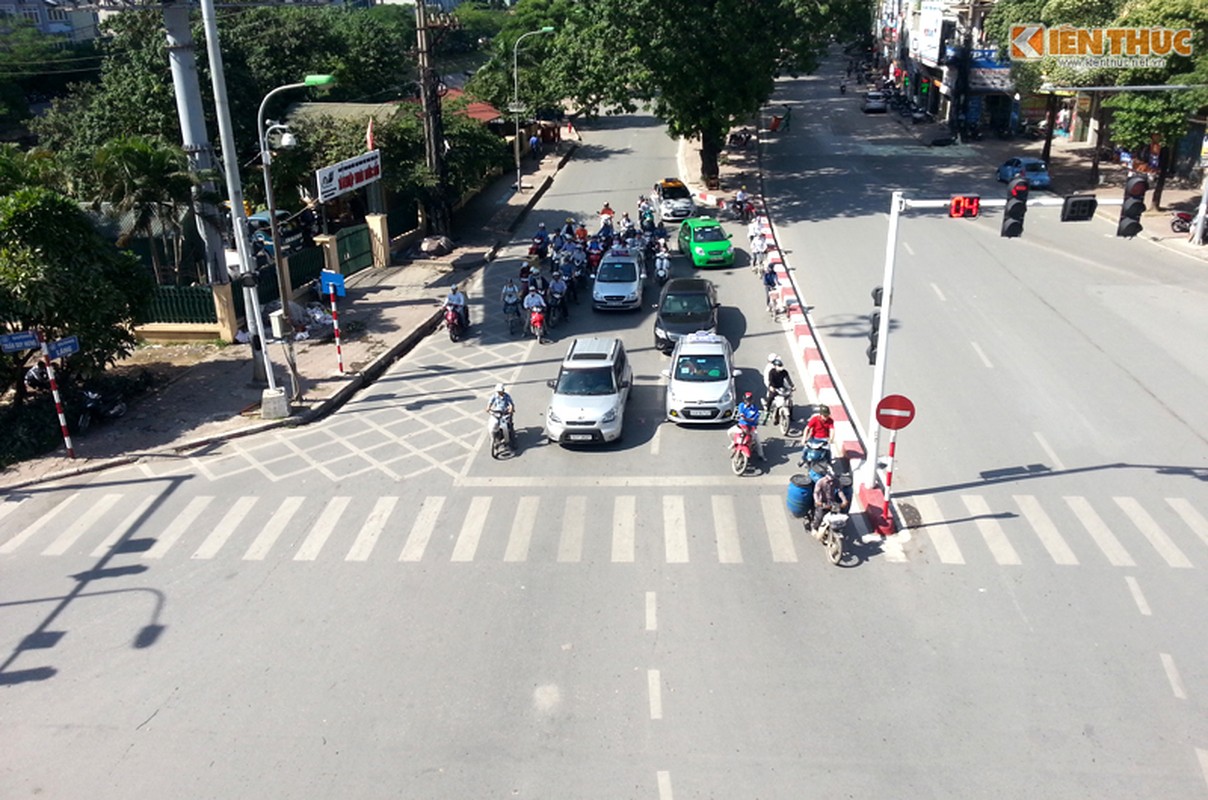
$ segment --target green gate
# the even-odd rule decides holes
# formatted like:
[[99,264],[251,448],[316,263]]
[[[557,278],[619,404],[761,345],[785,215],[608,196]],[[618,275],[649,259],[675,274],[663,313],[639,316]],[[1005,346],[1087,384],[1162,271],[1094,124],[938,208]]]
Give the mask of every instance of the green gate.
[[342,275],[348,276],[373,265],[372,239],[368,226],[363,224],[340,229],[336,234],[336,243],[339,262],[339,268]]

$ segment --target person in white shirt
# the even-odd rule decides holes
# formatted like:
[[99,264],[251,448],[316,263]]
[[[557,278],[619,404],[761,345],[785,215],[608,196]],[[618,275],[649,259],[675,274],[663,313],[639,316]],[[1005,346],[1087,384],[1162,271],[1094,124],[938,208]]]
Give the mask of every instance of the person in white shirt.
[[461,320],[463,327],[468,329],[470,324],[468,313],[468,304],[466,296],[462,290],[460,285],[455,285],[445,299],[445,304],[454,308],[457,312]]

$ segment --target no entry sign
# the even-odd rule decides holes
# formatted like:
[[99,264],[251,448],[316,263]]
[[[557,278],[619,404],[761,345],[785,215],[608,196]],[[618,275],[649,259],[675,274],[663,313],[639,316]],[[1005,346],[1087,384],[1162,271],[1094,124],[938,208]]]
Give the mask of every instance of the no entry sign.
[[905,427],[914,419],[915,411],[914,403],[904,396],[895,394],[885,396],[878,404],[876,408],[876,417],[879,425],[890,430],[897,430]]

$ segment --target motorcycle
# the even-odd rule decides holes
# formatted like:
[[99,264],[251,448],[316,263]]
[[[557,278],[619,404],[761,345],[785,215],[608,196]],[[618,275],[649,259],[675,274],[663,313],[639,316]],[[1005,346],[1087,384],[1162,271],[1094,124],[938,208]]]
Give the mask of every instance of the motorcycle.
[[563,294],[551,290],[548,304],[549,308],[548,315],[548,327],[552,329],[568,318],[567,308]]
[[545,342],[545,311],[540,307],[531,308],[529,317],[528,328],[529,332],[533,333],[536,337],[539,344]]
[[659,286],[664,285],[669,278],[670,274],[670,266],[669,253],[664,249],[658,251],[655,256],[655,275]]
[[505,455],[510,455],[514,453],[514,434],[512,416],[503,411],[491,410],[488,424],[488,433],[491,443],[491,452],[492,458],[498,459]]
[[802,457],[799,462],[799,466],[808,465],[812,471],[818,471],[832,463],[832,455],[829,443],[826,439],[812,439],[806,441],[803,448]]
[[88,429],[94,421],[103,421],[119,418],[127,412],[127,404],[119,398],[106,398],[94,391],[85,389],[83,393],[84,406],[77,420],[77,429],[81,434]]
[[1188,233],[1190,230],[1195,218],[1194,214],[1184,211],[1172,211],[1170,224],[1172,232],[1179,233]]
[[731,467],[734,474],[741,477],[745,474],[752,456],[753,439],[754,435],[753,430],[748,425],[736,424],[727,431],[730,439],[729,448]]
[[457,342],[465,335],[461,307],[453,304],[446,304],[444,314],[444,322],[449,335],[450,341]]
[[832,508],[824,513],[819,528],[820,534],[818,538],[826,550],[828,557],[832,564],[837,565],[842,561],[843,556],[844,536],[843,531],[849,519],[849,515]]
[[590,276],[594,279],[603,256],[604,250],[589,250],[587,254],[587,263]]
[[786,386],[776,390],[769,413],[769,420],[781,430],[782,434],[787,435],[791,425],[793,412],[792,395],[792,389]]
[[504,315],[507,321],[508,329],[510,335],[514,336],[521,324],[520,311],[520,304],[518,300],[504,303]]

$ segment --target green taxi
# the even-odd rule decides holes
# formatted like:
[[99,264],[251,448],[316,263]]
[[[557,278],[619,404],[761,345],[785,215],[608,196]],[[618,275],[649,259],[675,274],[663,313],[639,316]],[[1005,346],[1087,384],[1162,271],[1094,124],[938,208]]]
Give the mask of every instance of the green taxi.
[[699,217],[686,220],[680,226],[678,237],[679,252],[689,254],[695,267],[724,266],[732,266],[734,262],[734,249],[730,241],[731,236],[725,232],[718,220],[707,217]]

